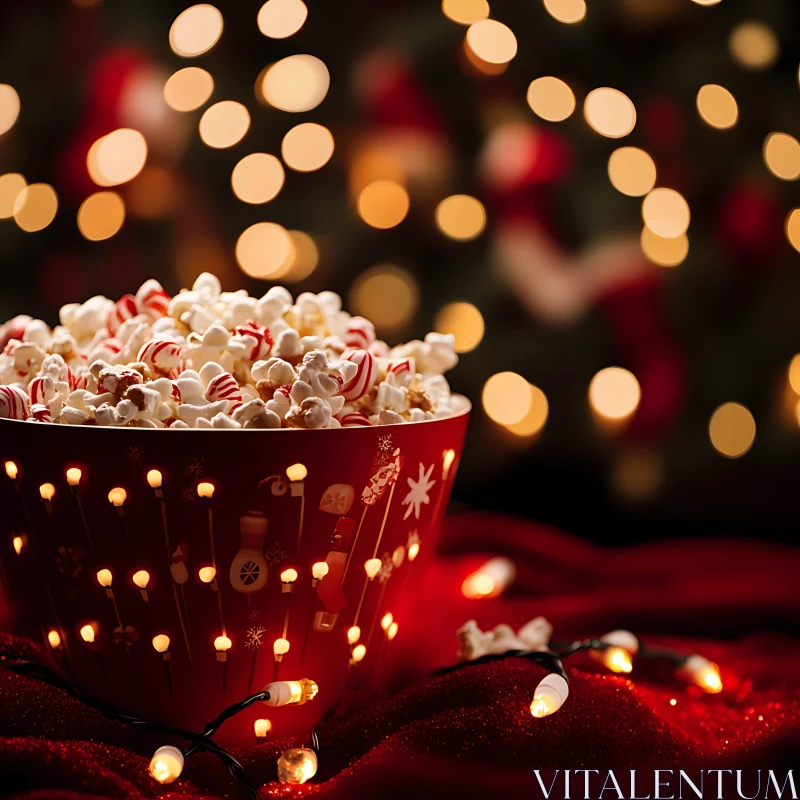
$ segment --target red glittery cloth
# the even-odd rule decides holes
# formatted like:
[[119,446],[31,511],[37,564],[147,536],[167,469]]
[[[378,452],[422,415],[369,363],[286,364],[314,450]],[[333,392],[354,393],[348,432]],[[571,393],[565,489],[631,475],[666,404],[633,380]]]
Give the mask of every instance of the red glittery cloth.
[[[374,678],[352,692],[321,730],[323,748],[316,782],[297,788],[275,783],[275,759],[290,742],[273,738],[235,753],[268,797],[422,798],[542,797],[531,770],[555,768],[616,770],[718,768],[777,769],[795,766],[800,740],[800,642],[791,637],[800,629],[800,548],[757,541],[714,539],[696,541],[678,540],[606,550],[537,524],[488,514],[470,514],[448,520],[439,555],[424,575],[414,605],[397,611],[401,632],[381,656],[381,682]],[[61,798],[242,796],[216,759],[203,753],[193,756],[185,768],[185,780],[165,788],[152,783],[146,771],[150,755],[164,740],[112,721],[43,683],[0,670],[0,795]],[[561,710],[544,720],[533,719],[528,709],[533,690],[544,673],[536,664],[515,660],[481,665],[430,678],[432,670],[454,662],[455,629],[472,617],[485,629],[504,621],[516,627],[540,613],[553,622],[558,640],[592,636],[617,627],[631,628],[648,643],[704,655],[720,664],[725,689],[720,695],[706,695],[675,680],[663,663],[639,661],[630,679],[606,674],[584,655],[565,661],[571,676],[569,698]],[[459,592],[462,579],[487,557],[498,553],[513,558],[518,568],[517,583],[500,599],[469,601]],[[38,653],[29,642],[6,636],[0,642],[4,659]]]

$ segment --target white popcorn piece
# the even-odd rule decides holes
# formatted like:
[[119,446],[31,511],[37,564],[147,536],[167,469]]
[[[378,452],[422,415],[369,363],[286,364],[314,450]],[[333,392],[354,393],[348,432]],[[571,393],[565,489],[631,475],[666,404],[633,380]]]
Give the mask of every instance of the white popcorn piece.
[[115,406],[105,403],[97,407],[95,414],[95,419],[99,425],[114,426],[121,426],[130,422],[136,417],[137,409],[133,402],[129,400],[122,400]]
[[303,353],[303,347],[301,342],[299,333],[293,328],[288,328],[279,334],[276,340],[273,349],[273,353],[280,358],[286,360],[299,358]]
[[293,406],[286,415],[285,419],[291,427],[309,429],[318,429],[328,427],[332,417],[330,407],[324,400],[314,397],[306,398],[299,406]]
[[209,421],[218,414],[226,412],[229,404],[227,400],[223,400],[212,403],[207,403],[204,405],[194,405],[187,403],[183,403],[178,406],[178,412],[181,420],[185,422],[191,427],[198,427],[198,420],[205,419]]

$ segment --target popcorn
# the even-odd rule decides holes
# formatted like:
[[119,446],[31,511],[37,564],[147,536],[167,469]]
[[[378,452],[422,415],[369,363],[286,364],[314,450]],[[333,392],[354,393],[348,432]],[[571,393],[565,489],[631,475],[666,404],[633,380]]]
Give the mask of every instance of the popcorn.
[[250,297],[246,291],[224,292],[217,277],[203,272],[192,285],[171,299],[156,280],[148,280],[133,294],[125,294],[115,302],[100,295],[60,309],[60,325],[51,330],[44,321],[21,315],[0,326],[0,417],[58,424],[156,428],[261,429],[292,428],[314,429],[399,424],[445,417],[466,409],[469,403],[452,393],[443,373],[457,363],[453,337],[435,333],[392,349],[378,337],[370,320],[343,312],[340,297],[332,292],[302,293],[295,299],[284,287],[272,287],[260,298]]

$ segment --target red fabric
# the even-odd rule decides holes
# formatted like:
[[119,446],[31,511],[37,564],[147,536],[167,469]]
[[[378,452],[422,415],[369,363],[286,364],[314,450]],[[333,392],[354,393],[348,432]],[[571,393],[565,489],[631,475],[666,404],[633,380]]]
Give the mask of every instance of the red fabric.
[[[722,767],[775,769],[792,765],[800,740],[799,643],[790,636],[800,621],[800,596],[796,590],[800,556],[798,548],[755,541],[715,540],[659,542],[615,549],[600,548],[537,524],[485,514],[471,514],[448,521],[440,555],[420,581],[416,607],[399,610],[400,634],[379,657],[391,678],[381,685],[354,691],[322,731],[323,751],[316,781],[301,788],[275,784],[275,760],[287,741],[271,740],[237,752],[246,768],[270,796],[343,798],[378,796],[382,798],[538,796],[532,768],[604,769]],[[44,684],[0,670],[0,773],[4,795],[60,798],[221,796],[237,794],[215,758],[196,755],[186,765],[185,780],[166,788],[155,785],[145,773],[150,754],[163,741],[108,720]],[[725,690],[718,696],[703,695],[675,680],[657,663],[638,663],[630,680],[605,673],[587,657],[566,661],[571,677],[569,698],[558,714],[535,721],[527,710],[534,687],[544,674],[535,664],[511,660],[430,678],[430,670],[453,662],[455,628],[474,617],[485,629],[504,621],[516,626],[539,614],[547,616],[563,639],[599,634],[616,627],[630,627],[650,644],[667,644],[682,652],[703,654],[720,664]],[[516,560],[518,580],[502,599],[469,601],[460,594],[460,582],[481,560],[491,541],[490,555],[501,553]],[[3,656],[25,655],[34,646],[9,637],[1,642]]]

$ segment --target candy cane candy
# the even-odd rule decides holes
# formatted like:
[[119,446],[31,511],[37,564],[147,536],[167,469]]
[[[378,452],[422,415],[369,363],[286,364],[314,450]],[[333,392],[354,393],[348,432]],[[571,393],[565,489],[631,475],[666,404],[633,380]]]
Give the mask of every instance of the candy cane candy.
[[206,396],[209,401],[214,402],[221,400],[227,400],[233,402],[228,411],[232,410],[242,404],[243,398],[241,390],[237,381],[230,373],[225,372],[221,372],[210,381],[206,390]]
[[0,385],[0,418],[15,420],[24,420],[28,418],[29,414],[29,398],[25,391],[13,385]]
[[77,389],[84,389],[87,387],[88,379],[86,375],[77,375],[69,368],[68,381],[70,392],[71,392]]
[[180,366],[181,362],[181,349],[179,344],[171,340],[159,339],[151,339],[142,346],[138,353],[137,360],[146,364],[157,371],[168,372]]
[[135,301],[139,313],[146,314],[155,319],[165,316],[168,312],[169,303],[171,298],[158,281],[154,279],[149,279],[142,284],[136,294]]
[[52,413],[47,405],[39,403],[36,403],[31,406],[29,419],[35,421],[52,423],[53,421]]
[[112,335],[115,334],[122,323],[138,315],[138,311],[136,298],[130,294],[125,294],[117,301],[113,310],[109,312],[107,320],[107,328]]
[[399,378],[403,377],[407,373],[414,375],[416,371],[415,363],[414,359],[408,358],[403,358],[392,361],[388,367],[387,372],[395,375]]
[[372,424],[367,416],[359,412],[351,412],[337,418],[343,427],[372,426]]
[[[252,320],[247,320],[244,325],[237,326],[235,329],[238,334],[242,336],[247,335],[254,337],[257,341],[256,345],[253,349],[249,357],[249,361],[255,361],[259,358],[265,357],[271,349],[274,343],[270,330],[266,327],[260,325]],[[262,353],[262,345],[266,345],[266,352]]]
[[376,337],[375,328],[372,322],[360,316],[355,316],[350,319],[346,328],[344,338],[344,342],[348,348],[357,349],[366,349],[375,341]]
[[340,393],[348,402],[356,400],[362,397],[370,390],[378,375],[378,365],[374,356],[366,350],[360,349],[355,349],[344,351],[342,358],[357,364],[358,370],[351,380],[344,384]]

